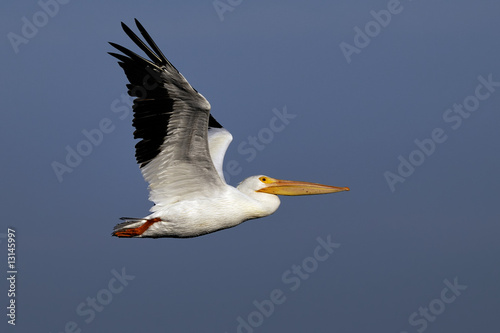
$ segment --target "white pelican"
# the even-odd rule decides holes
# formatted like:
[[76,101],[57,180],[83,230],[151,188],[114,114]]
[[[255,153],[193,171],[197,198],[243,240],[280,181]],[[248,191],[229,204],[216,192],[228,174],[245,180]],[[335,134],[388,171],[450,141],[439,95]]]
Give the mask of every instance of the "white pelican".
[[126,221],[115,226],[113,235],[119,237],[195,237],[235,226],[247,220],[263,217],[274,213],[280,205],[279,195],[307,195],[349,191],[348,187],[338,187],[306,182],[281,180],[262,175],[247,178],[235,188],[226,183],[223,174],[223,158],[233,136],[211,116],[209,102],[189,84],[183,76],[166,58],[140,23],[135,20],[138,29],[149,46],[144,43],[132,30],[122,23],[123,30],[142,51],[148,56],[149,60],[142,57],[120,45],[109,43],[124,54],[108,53],[118,59],[129,81],[127,85],[129,95],[135,97],[133,108],[134,112],[133,126],[135,127],[134,138],[141,139],[136,145],[136,158],[144,178],[149,183],[150,199],[154,204],[149,215],[143,218],[121,218]]

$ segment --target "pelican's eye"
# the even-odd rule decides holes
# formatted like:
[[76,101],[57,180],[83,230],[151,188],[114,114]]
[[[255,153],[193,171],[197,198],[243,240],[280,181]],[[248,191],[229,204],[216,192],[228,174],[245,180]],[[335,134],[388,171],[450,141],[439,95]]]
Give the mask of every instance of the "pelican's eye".
[[274,179],[264,176],[263,176],[259,178],[260,181],[264,183],[272,183],[272,180]]

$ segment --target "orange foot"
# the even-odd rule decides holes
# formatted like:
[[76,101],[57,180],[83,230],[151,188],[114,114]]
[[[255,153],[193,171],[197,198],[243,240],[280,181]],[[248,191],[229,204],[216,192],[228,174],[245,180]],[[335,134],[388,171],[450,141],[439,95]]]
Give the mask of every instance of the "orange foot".
[[114,236],[121,237],[132,237],[142,235],[150,226],[156,222],[158,222],[162,220],[159,218],[148,219],[143,225],[135,228],[128,228],[120,230],[115,231],[112,235]]

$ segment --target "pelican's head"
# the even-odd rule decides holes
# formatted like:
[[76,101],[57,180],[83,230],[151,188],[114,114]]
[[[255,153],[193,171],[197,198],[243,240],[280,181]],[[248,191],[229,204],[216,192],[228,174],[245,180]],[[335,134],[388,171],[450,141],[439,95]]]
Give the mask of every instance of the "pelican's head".
[[277,195],[288,195],[288,196],[321,194],[345,191],[349,191],[349,187],[338,187],[314,183],[297,181],[281,180],[262,175],[250,177],[241,182],[236,189],[253,199],[259,203],[251,212],[252,218],[266,216],[271,214],[276,211],[280,204],[280,201]]
[[259,193],[265,193],[277,195],[286,195],[290,196],[305,195],[310,195],[332,193],[344,191],[349,191],[349,187],[339,187],[314,183],[298,181],[282,180],[263,175],[246,178],[237,188],[246,192],[253,191]]

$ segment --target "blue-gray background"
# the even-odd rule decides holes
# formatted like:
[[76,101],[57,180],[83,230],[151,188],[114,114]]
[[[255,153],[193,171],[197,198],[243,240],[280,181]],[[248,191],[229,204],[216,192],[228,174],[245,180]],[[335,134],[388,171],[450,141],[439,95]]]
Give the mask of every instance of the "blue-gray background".
[[[454,130],[442,117],[448,108],[474,94],[480,76],[500,82],[499,1],[402,1],[391,21],[348,61],[339,47],[342,42],[354,45],[355,29],[375,20],[370,11],[386,10],[391,1],[220,1],[231,7],[219,17],[212,0],[200,1],[118,1],[98,2],[70,1],[44,22],[43,7],[36,1],[4,1],[1,5],[2,110],[1,117],[2,176],[1,265],[6,274],[6,229],[12,225],[17,231],[17,327],[6,324],[7,282],[0,283],[2,330],[25,332],[58,332],[71,331],[94,332],[238,332],[238,317],[258,323],[239,332],[482,332],[498,330],[500,265],[499,194],[500,87]],[[211,103],[214,116],[235,135],[225,161],[235,160],[241,169],[229,181],[234,185],[247,176],[263,173],[278,178],[312,181],[351,187],[351,192],[309,197],[283,198],[281,208],[272,216],[198,239],[112,239],[110,232],[120,216],[148,215],[147,187],[135,162],[130,114],[115,112],[112,105],[124,107],[125,77],[113,58],[107,55],[110,40],[133,48],[120,27],[120,20],[132,26],[134,16],[141,20],[168,58]],[[447,138],[392,192],[383,173],[397,173],[400,155],[407,159],[417,147],[413,141],[428,139],[435,128],[442,128]],[[66,163],[67,146],[74,149],[86,139],[82,131],[95,129],[107,117],[113,128],[60,182],[53,169],[53,162]],[[282,275],[314,254],[318,237],[328,238],[341,245],[292,291]],[[237,147],[268,128],[276,110],[296,115],[251,161]],[[254,302],[269,299],[272,290],[279,289],[287,299],[268,317],[256,314]],[[41,26],[15,50],[7,34],[22,36],[22,27],[35,16]],[[440,301],[445,279],[468,287],[448,305]],[[135,277],[118,293],[110,293],[108,284],[114,280],[113,270]],[[90,312],[87,298],[97,298],[107,304],[93,317],[76,313],[78,306]],[[439,314],[429,321],[418,315],[419,324],[409,322],[410,315],[431,304]]]

